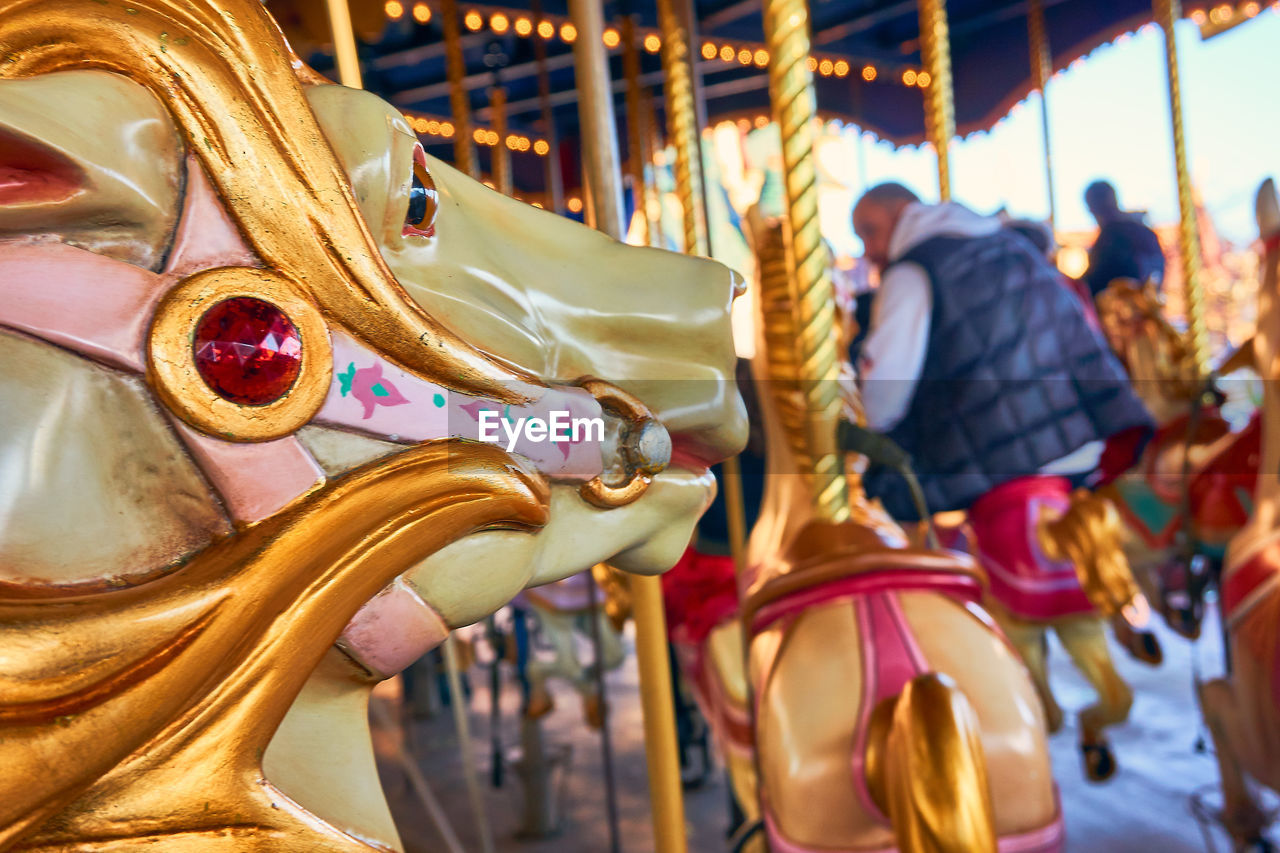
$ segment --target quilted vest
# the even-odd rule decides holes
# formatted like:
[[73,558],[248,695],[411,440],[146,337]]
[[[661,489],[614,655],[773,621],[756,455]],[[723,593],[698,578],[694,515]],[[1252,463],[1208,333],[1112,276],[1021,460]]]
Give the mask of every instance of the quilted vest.
[[[1058,272],[1022,237],[1003,229],[993,234],[975,237],[937,236],[920,243],[894,263],[914,262],[926,272],[932,291],[932,314],[925,362],[905,418],[887,434],[911,455],[931,512],[965,509],[993,487],[1018,477],[1034,474],[1043,466],[1093,442],[1135,427],[1152,429],[1151,417],[1133,391],[1126,373],[1103,340],[1087,323],[1077,297],[1061,282]],[[903,480],[897,473],[873,467],[866,479],[867,492],[882,499],[894,518],[913,521],[918,517]]]

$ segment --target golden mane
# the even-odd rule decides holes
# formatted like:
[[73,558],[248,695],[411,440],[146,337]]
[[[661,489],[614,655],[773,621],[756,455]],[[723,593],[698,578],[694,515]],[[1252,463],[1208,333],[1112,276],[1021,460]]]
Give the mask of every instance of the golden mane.
[[305,496],[281,512],[207,548],[181,568],[159,579],[127,589],[46,599],[0,600],[0,796],[0,849],[21,840],[53,848],[165,839],[166,850],[241,848],[251,840],[270,841],[272,850],[347,851],[368,849],[292,803],[262,778],[261,758],[275,730],[307,678],[357,610],[405,569],[471,532],[497,528],[530,530],[546,523],[549,492],[541,476],[493,446],[442,441],[421,445],[359,468]]

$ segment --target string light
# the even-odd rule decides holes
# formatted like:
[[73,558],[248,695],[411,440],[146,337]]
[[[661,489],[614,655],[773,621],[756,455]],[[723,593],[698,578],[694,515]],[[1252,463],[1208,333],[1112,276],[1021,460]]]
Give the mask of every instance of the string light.
[[931,82],[931,75],[926,71],[920,71],[917,75],[917,85],[921,88],[927,88]]
[[505,34],[509,28],[510,24],[509,18],[504,14],[499,12],[492,15],[490,19],[490,27],[492,31],[498,34]]
[[404,15],[404,8],[400,0],[387,0],[384,7],[385,12],[388,17],[393,20],[398,20]]
[[494,131],[486,131],[486,144],[493,146],[497,145],[499,141],[499,135]]
[[455,132],[455,126],[450,122],[446,121],[440,123],[440,134],[442,137],[449,138],[453,137]]
[[837,77],[842,78],[846,77],[850,70],[850,66],[848,62],[844,60],[839,60],[834,63],[834,72]]
[[656,34],[648,34],[643,41],[643,45],[647,52],[654,54],[660,50],[661,46],[661,40]]
[[766,66],[769,59],[769,55],[767,51],[763,49],[757,49],[753,56],[753,60],[756,66],[762,68]]
[[740,118],[737,122],[737,127],[741,134],[749,132],[752,126],[751,122],[745,118]]
[[833,73],[834,66],[833,62],[829,59],[822,59],[819,63],[818,71],[824,77],[829,76]]
[[754,123],[755,128],[762,129],[768,126],[770,120],[768,116],[763,114],[760,114],[755,118]]
[[1190,16],[1192,21],[1199,26],[1204,26],[1207,17],[1205,13],[1202,9],[1195,9]]
[[529,18],[520,17],[514,22],[514,29],[517,34],[522,37],[527,37],[533,32],[533,25]]
[[575,26],[571,23],[564,23],[560,28],[559,32],[561,40],[567,43],[571,43],[577,38],[577,31]]
[[604,45],[609,48],[616,48],[620,43],[620,34],[618,30],[612,27],[604,30],[602,37]]
[[1255,2],[1248,2],[1243,7],[1243,12],[1246,17],[1251,18],[1255,17],[1261,11],[1259,3]]
[[735,55],[734,48],[730,44],[726,44],[721,47],[719,54],[722,61],[729,62],[733,60]]
[[476,143],[481,144],[485,144],[485,130],[478,128],[473,132],[473,137]]
[[578,197],[574,196],[569,198],[567,202],[567,207],[570,212],[575,214],[580,213],[583,209],[583,201]]
[[904,85],[911,86],[915,85],[917,80],[917,74],[913,69],[908,69],[902,73],[902,80]]
[[483,17],[475,10],[468,11],[464,18],[464,24],[469,30],[476,31],[480,30],[484,25]]
[[812,72],[817,70],[818,66],[818,60],[814,57],[810,55],[807,59],[807,63],[808,69]]
[[717,54],[716,46],[710,42],[705,42],[702,47],[701,52],[704,59],[710,60],[715,58]]
[[877,77],[877,69],[871,65],[866,65],[862,70],[861,75],[864,80],[868,82],[874,81]]
[[430,7],[420,2],[413,5],[412,12],[414,19],[420,24],[427,24],[431,19],[432,13]]
[[533,147],[534,153],[540,156],[546,156],[549,152],[549,143],[541,139],[533,142]]
[[738,51],[737,58],[740,64],[745,65],[750,65],[752,61],[752,51],[749,49],[744,47]]

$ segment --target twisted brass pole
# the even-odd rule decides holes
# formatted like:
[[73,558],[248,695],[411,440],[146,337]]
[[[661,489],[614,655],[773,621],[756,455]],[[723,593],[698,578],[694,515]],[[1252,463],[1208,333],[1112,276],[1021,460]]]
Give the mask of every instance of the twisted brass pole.
[[837,383],[840,359],[833,288],[829,273],[827,251],[820,232],[814,146],[816,103],[808,62],[810,46],[807,0],[764,0],[764,29],[769,58],[769,85],[774,117],[780,128],[787,209],[783,223],[789,276],[791,340],[805,404],[804,445],[807,452],[796,460],[811,481],[811,497],[816,518],[839,522],[849,517],[848,493],[842,462],[835,443],[836,426],[841,415],[841,400]]
[[459,26],[458,8],[456,0],[441,0],[441,22],[446,50],[446,66],[448,81],[450,85],[450,100],[453,123],[455,128],[454,143],[454,166],[474,178],[478,176],[476,159],[472,143],[472,129],[469,96],[464,84],[465,66]]
[[1041,93],[1041,123],[1044,151],[1044,163],[1047,189],[1050,227],[1056,235],[1056,212],[1055,189],[1053,177],[1047,95],[1047,84],[1052,74],[1052,57],[1045,27],[1042,0],[1029,0],[1028,13],[1028,30],[1033,87]]
[[949,144],[955,133],[954,109],[948,22],[944,0],[918,0],[920,37],[923,63],[930,78],[929,85],[925,87],[926,130],[937,157],[940,197],[944,201],[949,201],[951,194],[951,185],[949,163]]
[[[661,135],[661,124],[658,119],[653,89],[645,87],[641,92],[642,110],[645,120],[646,133],[643,144],[645,162],[651,164],[655,163],[657,149],[662,146]],[[650,237],[649,246],[665,247],[665,239],[663,224],[661,195],[654,176],[652,182],[647,185],[646,192],[652,193],[655,204],[652,209],[646,211]]]
[[[540,38],[532,39],[538,78],[538,87],[541,119],[548,148],[548,155],[543,158],[548,207],[552,211],[562,214],[564,209],[564,197],[558,139],[550,97],[550,86],[545,39]],[[543,21],[541,0],[531,0],[531,10],[535,23]]]
[[651,237],[648,216],[648,189],[645,173],[646,160],[644,139],[647,132],[647,124],[643,110],[640,82],[641,65],[634,16],[628,15],[622,19],[621,34],[623,53],[623,66],[627,86],[626,95],[629,158],[628,162],[637,217],[641,224],[641,245],[650,245]]
[[496,189],[507,196],[513,196],[513,185],[510,149],[507,144],[507,92],[502,86],[494,86],[489,93],[493,129],[499,138],[492,154],[492,180]]
[[1187,323],[1192,339],[1194,359],[1201,376],[1207,372],[1209,358],[1207,332],[1203,310],[1204,297],[1200,277],[1202,262],[1198,226],[1186,150],[1176,42],[1175,23],[1181,16],[1181,0],[1153,0],[1154,17],[1164,33],[1166,52],[1166,67],[1170,100],[1176,177],[1177,181],[1180,219],[1179,244],[1183,276]]
[[675,186],[683,211],[684,247],[688,254],[707,255],[707,224],[703,216],[701,163],[689,34],[674,0],[658,0],[658,13],[662,36],[662,63],[665,80],[668,132],[675,149]]

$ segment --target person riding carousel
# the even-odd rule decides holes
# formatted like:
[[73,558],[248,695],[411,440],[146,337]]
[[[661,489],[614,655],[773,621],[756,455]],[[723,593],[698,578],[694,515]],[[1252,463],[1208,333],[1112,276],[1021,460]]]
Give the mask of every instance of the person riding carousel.
[[[1153,428],[1151,416],[1133,392],[1127,375],[1046,256],[1021,235],[954,202],[928,206],[902,184],[887,183],[869,189],[853,208],[853,227],[881,278],[869,330],[858,357],[858,370],[868,427],[885,434],[910,455],[930,513],[967,510],[977,557],[985,565],[1000,621],[1035,673],[1044,625],[1053,624],[1082,670],[1103,654],[1111,668],[1102,627],[1071,563],[1049,558],[1039,537],[1038,525],[1066,511],[1075,487],[1092,486],[1130,466]],[[1115,765],[1100,729],[1127,716],[1130,693],[1119,677],[1099,685],[1100,709],[1092,720],[1082,719],[1082,749],[1088,774],[1097,780],[1112,774]],[[905,480],[889,468],[872,467],[865,476],[865,489],[901,522],[920,517]],[[1038,678],[1051,730],[1061,724],[1061,711]]]

